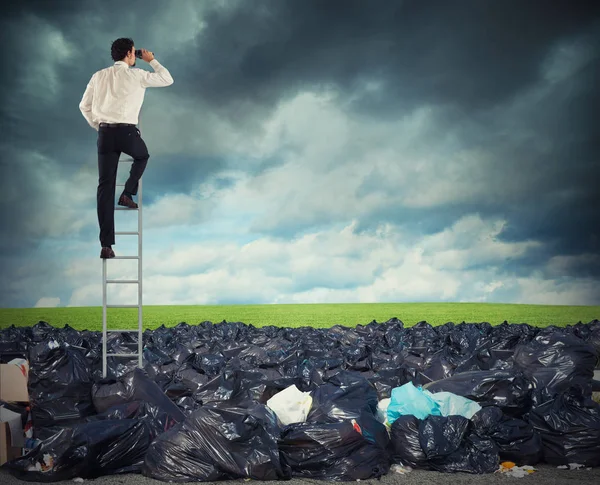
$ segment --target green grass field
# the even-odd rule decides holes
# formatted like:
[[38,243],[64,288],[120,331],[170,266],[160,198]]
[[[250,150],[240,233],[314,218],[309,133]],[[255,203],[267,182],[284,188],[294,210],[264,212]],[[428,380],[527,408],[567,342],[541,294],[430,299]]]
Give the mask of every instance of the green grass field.
[[[563,326],[600,319],[600,306],[565,306],[467,303],[378,303],[374,304],[305,304],[186,306],[143,306],[144,327],[151,329],[162,325],[173,326],[181,322],[196,324],[207,320],[215,323],[223,321],[239,321],[259,327],[267,325],[294,327],[306,326],[319,327],[330,327],[334,325],[354,326],[374,321],[383,322],[393,317],[399,318],[407,327],[424,320],[433,325],[439,325],[448,322],[460,323],[487,322],[498,325],[506,320],[511,323],[523,323],[543,327],[551,325]],[[14,324],[18,326],[30,326],[44,320],[57,328],[67,324],[77,329],[102,330],[102,307],[73,307],[68,308],[20,308],[0,309],[0,329]],[[131,328],[137,326],[137,309],[107,309],[108,328]]]

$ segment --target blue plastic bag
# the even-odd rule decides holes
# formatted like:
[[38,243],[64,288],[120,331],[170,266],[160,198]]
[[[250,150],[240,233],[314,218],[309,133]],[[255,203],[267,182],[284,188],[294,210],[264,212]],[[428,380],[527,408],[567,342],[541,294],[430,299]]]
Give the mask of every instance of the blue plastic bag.
[[419,419],[424,419],[430,415],[441,416],[439,405],[432,397],[431,393],[416,387],[410,382],[400,387],[394,388],[391,393],[391,400],[387,410],[388,421],[391,425],[398,417],[406,415],[412,415]]
[[430,415],[439,416],[443,416],[460,415],[470,420],[482,407],[474,401],[468,399],[449,392],[430,393],[432,392],[416,387],[410,382],[400,387],[394,388],[391,393],[391,400],[387,409],[387,418],[390,425],[400,416],[411,415],[419,419],[424,419]]

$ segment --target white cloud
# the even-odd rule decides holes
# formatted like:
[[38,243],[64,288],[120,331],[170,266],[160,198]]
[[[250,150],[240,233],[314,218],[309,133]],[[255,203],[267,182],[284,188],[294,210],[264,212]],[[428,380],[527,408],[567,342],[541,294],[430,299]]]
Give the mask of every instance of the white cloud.
[[161,197],[154,203],[147,208],[143,208],[144,228],[165,228],[169,226],[186,225],[194,225],[199,224],[206,220],[209,215],[210,211],[214,205],[213,201],[207,199],[196,193],[190,194],[168,194]]
[[60,298],[58,297],[43,297],[38,300],[34,306],[36,308],[54,307],[58,307],[60,304]]
[[[537,243],[500,243],[492,241],[504,222],[496,220],[486,221],[476,216],[467,216],[445,231],[420,238],[415,245],[411,238],[403,238],[403,228],[387,224],[372,233],[355,233],[356,221],[343,228],[316,231],[289,241],[264,237],[247,243],[212,241],[175,244],[170,248],[146,251],[143,288],[145,305],[219,304],[226,302],[276,303],[444,301],[496,301],[497,292],[517,287],[522,292],[516,300],[529,303],[563,304],[598,301],[590,282],[584,279],[562,284],[557,281],[544,282],[542,275],[535,274],[528,278],[518,278],[503,271],[503,262],[509,254],[518,258],[527,248]],[[99,268],[90,268],[89,264],[80,262],[67,268],[67,275],[75,288],[68,305],[97,305],[101,303]],[[109,303],[137,303],[137,285],[116,285],[109,295]],[[476,269],[464,269],[475,262],[481,264]],[[118,277],[126,278],[135,276],[119,273]]]
[[591,278],[546,279],[540,274],[527,278],[517,278],[520,291],[516,303],[522,303],[548,305],[596,305],[600,304],[600,300],[598,288],[598,281]]

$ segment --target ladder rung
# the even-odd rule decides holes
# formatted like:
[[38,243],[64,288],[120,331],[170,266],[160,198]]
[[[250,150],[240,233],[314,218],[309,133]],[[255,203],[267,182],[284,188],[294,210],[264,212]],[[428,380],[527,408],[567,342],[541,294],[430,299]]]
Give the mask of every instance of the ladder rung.
[[120,159],[119,162],[133,162],[134,160],[133,158],[130,158],[126,159]]
[[134,211],[139,210],[139,206],[138,208],[120,207],[115,207],[115,210],[119,210]]
[[119,232],[115,232],[115,235],[139,235],[139,232],[137,231],[123,231]]
[[107,304],[106,307],[109,308],[139,308],[139,305],[127,304]]
[[135,283],[139,283],[139,280],[124,280],[112,279],[108,279],[107,278],[106,283],[121,283],[126,284]]
[[111,333],[118,332],[139,332],[139,329],[107,329],[107,332]]
[[117,187],[123,187],[126,185],[124,184],[116,184]]
[[112,258],[109,259],[139,259],[139,257],[137,256],[116,256]]
[[115,353],[106,353],[107,357],[137,357],[140,355],[136,353],[125,353],[121,354]]

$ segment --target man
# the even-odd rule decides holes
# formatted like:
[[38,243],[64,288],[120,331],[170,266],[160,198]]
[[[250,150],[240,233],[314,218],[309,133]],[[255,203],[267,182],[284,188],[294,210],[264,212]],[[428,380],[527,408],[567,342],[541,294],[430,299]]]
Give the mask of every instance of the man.
[[141,48],[142,58],[151,65],[155,72],[150,72],[134,67],[136,62],[135,48],[133,40],[129,38],[119,38],[111,45],[111,55],[114,61],[114,65],[96,72],[88,83],[79,107],[89,125],[99,132],[97,141],[99,180],[97,192],[97,211],[100,230],[101,259],[116,257],[111,246],[115,244],[114,209],[116,178],[119,158],[122,152],[133,158],[130,174],[118,202],[119,205],[134,209],[138,207],[133,198],[137,193],[139,180],[144,172],[149,156],[146,145],[137,126],[139,113],[143,103],[146,87],[165,87],[174,83],[169,71],[156,60],[151,52]]

